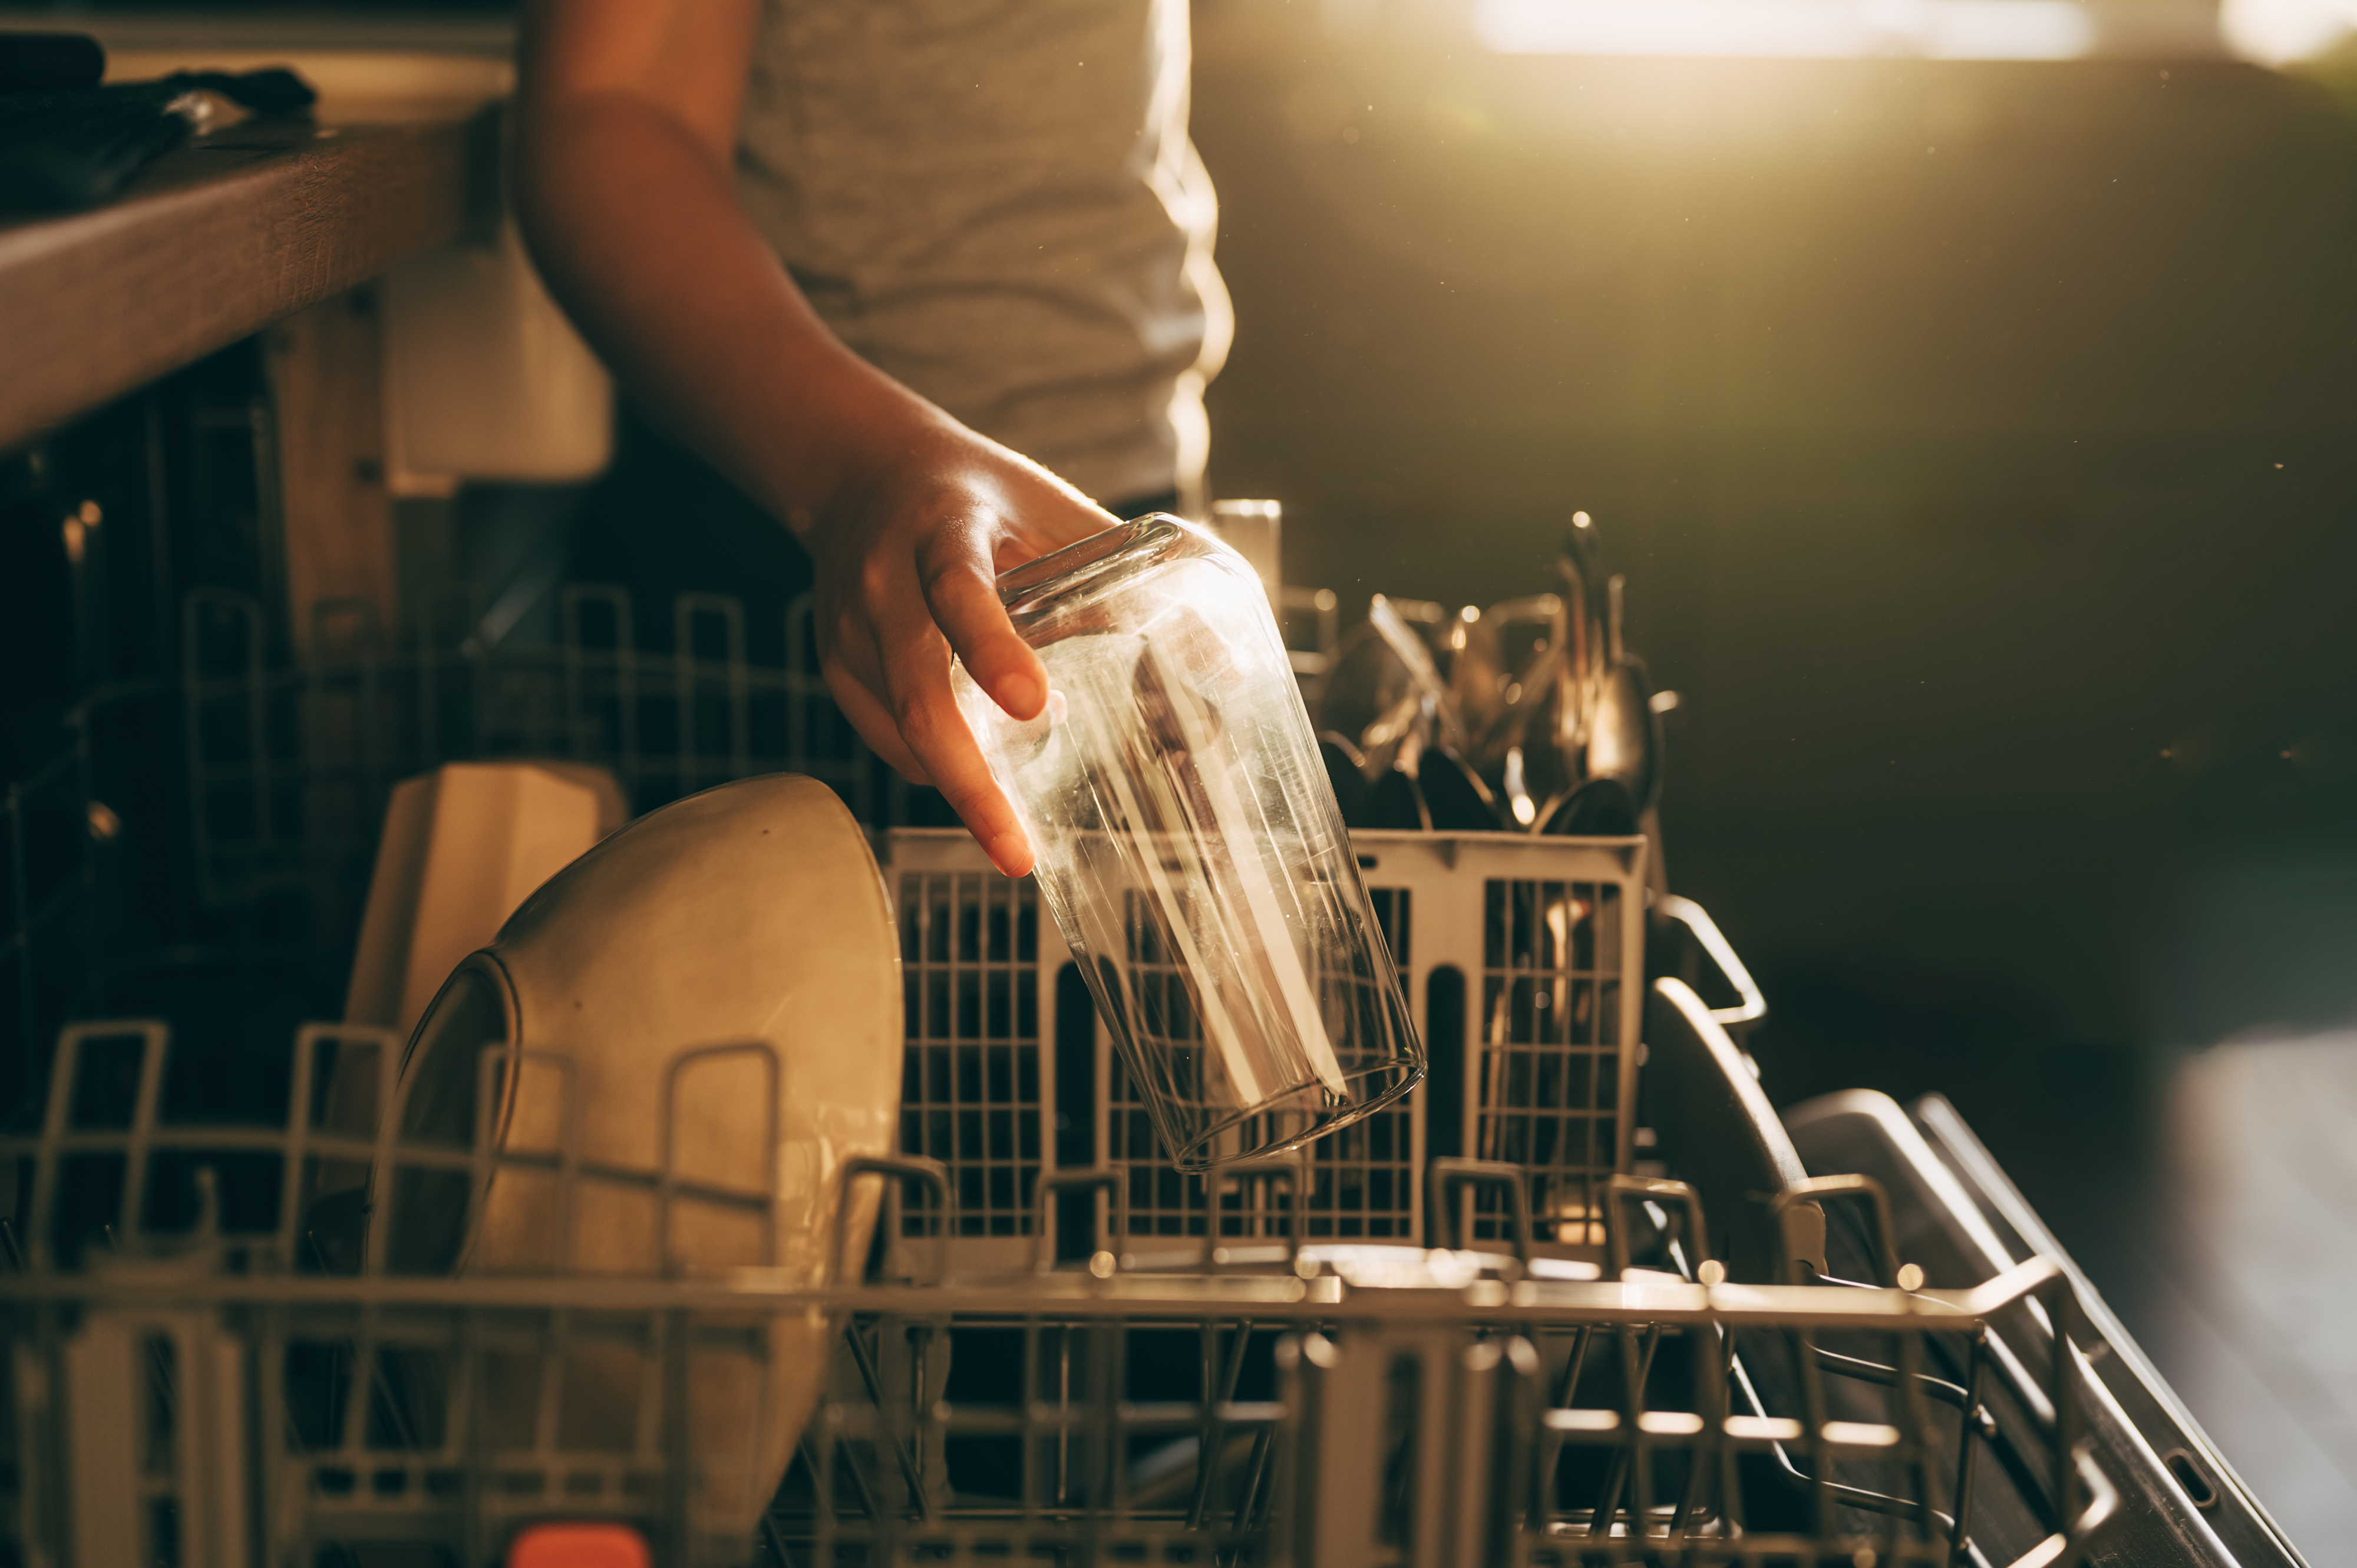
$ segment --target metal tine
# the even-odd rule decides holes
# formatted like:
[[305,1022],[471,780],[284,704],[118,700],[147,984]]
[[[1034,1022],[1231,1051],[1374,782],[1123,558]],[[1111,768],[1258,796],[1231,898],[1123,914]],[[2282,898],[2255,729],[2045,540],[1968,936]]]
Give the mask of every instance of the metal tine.
[[1745,1523],[1737,1446],[1726,1434],[1725,1420],[1733,1413],[1737,1351],[1734,1333],[1721,1329],[1721,1352],[1712,1358],[1713,1393],[1707,1408],[1720,1423],[1717,1449],[1720,1488],[1720,1513],[1725,1533],[1731,1537],[1739,1536]]
[[1814,1330],[1801,1328],[1790,1331],[1801,1352],[1797,1359],[1803,1396],[1804,1444],[1812,1460],[1808,1477],[1819,1534],[1829,1536],[1836,1533],[1837,1521],[1831,1481],[1832,1453],[1824,1434],[1827,1413],[1822,1374],[1813,1352],[1816,1348]]
[[1508,1199],[1512,1241],[1516,1258],[1526,1272],[1533,1254],[1533,1226],[1530,1209],[1529,1174],[1523,1166],[1501,1162],[1442,1156],[1426,1162],[1427,1212],[1439,1229],[1439,1238],[1450,1247],[1469,1246],[1470,1238],[1459,1232],[1458,1206],[1465,1196],[1492,1186],[1504,1192]]
[[170,1031],[161,1022],[145,1022],[135,1026],[143,1041],[141,1067],[127,1150],[117,1251],[135,1250],[145,1238],[141,1217],[164,1076],[170,1047]]
[[1952,1558],[1963,1553],[1968,1546],[1968,1524],[1975,1477],[1975,1459],[1983,1435],[1985,1412],[1982,1406],[1986,1366],[1986,1327],[1974,1334],[1971,1344],[1967,1386],[1968,1398],[1962,1415],[1955,1488],[1955,1509],[1949,1539]]
[[305,1170],[310,1125],[313,1086],[317,1077],[317,1055],[329,1032],[317,1025],[305,1025],[297,1031],[285,1132],[286,1150],[280,1178],[280,1213],[275,1237],[279,1266],[292,1272],[299,1265],[298,1249],[306,1186]]
[[1040,1372],[1040,1319],[1034,1315],[1025,1316],[1022,1326],[1022,1365],[1017,1416],[1020,1444],[1019,1477],[1022,1513],[1026,1520],[1036,1520],[1039,1514],[1039,1477],[1038,1425],[1036,1416]]
[[87,1026],[70,1026],[60,1032],[52,1061],[49,1092],[36,1158],[27,1240],[31,1262],[36,1269],[46,1269],[54,1262],[50,1215],[56,1202],[57,1168],[70,1099],[72,1083],[78,1073],[81,1042],[87,1036]]
[[833,1442],[820,1444],[828,1456],[823,1466],[806,1435],[799,1444],[806,1464],[811,1466],[814,1486],[822,1487],[823,1497],[819,1505],[828,1520],[835,1519],[834,1455],[840,1455],[845,1461],[841,1470],[849,1482],[864,1516],[879,1526],[888,1522],[886,1512],[871,1484],[848,1446],[848,1440],[837,1432]]
[[[661,1453],[665,1437],[662,1423],[671,1397],[660,1380],[664,1365],[660,1343],[651,1342],[651,1336],[659,1332],[659,1327],[641,1331],[635,1347],[640,1356],[640,1385],[637,1410],[638,1428],[634,1435],[634,1453]],[[681,1330],[685,1334],[691,1324],[683,1318]],[[686,1397],[683,1388],[678,1396],[683,1402]],[[667,1455],[665,1461],[668,1466],[672,1460]]]
[[[468,1446],[460,1434],[468,1431],[478,1404],[486,1395],[479,1389],[479,1370],[485,1358],[482,1311],[471,1309],[462,1312],[455,1342],[456,1366],[450,1377],[447,1410],[441,1455],[451,1461],[466,1458]],[[486,1561],[485,1522],[480,1501],[484,1481],[478,1466],[464,1465],[460,1467],[463,1505],[460,1516],[465,1532],[466,1562]]]
[[793,1568],[793,1562],[772,1514],[765,1510],[760,1518],[764,1541],[782,1568]]
[[1240,1530],[1258,1529],[1265,1524],[1273,1499],[1268,1484],[1275,1432],[1265,1426],[1255,1435],[1253,1449],[1247,1462],[1243,1484],[1234,1515],[1235,1526]]
[[[298,1265],[308,1193],[304,1166],[317,1145],[342,1145],[342,1156],[364,1164],[374,1141],[373,1131],[362,1138],[315,1133],[312,1103],[323,1089],[332,1093],[350,1063],[331,1062],[322,1070],[320,1054],[333,1048],[340,1058],[346,1047],[364,1045],[374,1047],[380,1071],[399,1060],[404,1039],[391,1029],[361,1025],[311,1023],[303,1025],[296,1033],[293,1085],[288,1106],[278,1240],[280,1265],[291,1269]],[[381,1087],[374,1101],[382,1116],[384,1101]]]
[[1108,1194],[1106,1220],[1110,1230],[1101,1237],[1116,1251],[1124,1245],[1129,1233],[1128,1185],[1122,1171],[1110,1166],[1060,1170],[1043,1165],[1034,1184],[1033,1201],[1036,1242],[1033,1263],[1034,1272],[1046,1274],[1054,1271],[1057,1238],[1055,1197],[1064,1192],[1104,1190]]
[[1718,1450],[1725,1445],[1726,1397],[1723,1358],[1718,1348],[1725,1335],[1690,1330],[1695,1370],[1695,1404],[1703,1427],[1686,1451],[1689,1462],[1686,1485],[1670,1520],[1668,1534],[1672,1540],[1683,1540],[1691,1527],[1695,1512],[1705,1504],[1706,1490],[1712,1479]]
[[1770,1218],[1780,1222],[1787,1210],[1804,1203],[1819,1203],[1825,1198],[1853,1198],[1864,1203],[1871,1212],[1879,1273],[1874,1283],[1885,1288],[1899,1288],[1900,1261],[1887,1192],[1878,1181],[1865,1175],[1852,1174],[1813,1177],[1792,1184],[1770,1201]]
[[1559,1490],[1558,1478],[1565,1440],[1560,1433],[1543,1427],[1534,1454],[1533,1532],[1543,1538],[1550,1533],[1558,1519],[1556,1501]]
[[1083,1487],[1075,1476],[1075,1453],[1073,1423],[1075,1378],[1073,1365],[1077,1326],[1069,1320],[1057,1325],[1056,1398],[1055,1402],[1057,1455],[1054,1501],[1059,1508],[1070,1508]]
[[663,1380],[662,1487],[666,1515],[662,1540],[653,1542],[658,1560],[667,1563],[687,1563],[691,1559],[694,1485],[693,1460],[698,1448],[692,1424],[691,1401],[692,1315],[684,1309],[663,1311],[654,1316],[658,1358]]
[[1918,1393],[1926,1394],[1944,1403],[1963,1409],[1967,1398],[1964,1387],[1923,1370],[1904,1371],[1900,1369],[1865,1359],[1845,1355],[1819,1347],[1815,1358],[1825,1371],[1836,1376],[1895,1389],[1905,1380],[1911,1380]]
[[[783,1093],[781,1061],[774,1046],[761,1039],[697,1047],[675,1053],[666,1069],[661,1106],[657,1218],[657,1255],[666,1274],[677,1276],[682,1267],[671,1251],[672,1220],[679,1186],[676,1166],[679,1085],[686,1070],[699,1062],[738,1055],[752,1055],[767,1068],[761,1149],[764,1164],[780,1143],[780,1108]],[[766,1202],[762,1205],[763,1267],[778,1266],[777,1195],[773,1179],[766,1185]]]
[[1241,1236],[1249,1239],[1254,1212],[1249,1204],[1248,1184],[1255,1179],[1269,1185],[1280,1180],[1286,1183],[1287,1207],[1281,1218],[1286,1228],[1287,1264],[1297,1255],[1305,1239],[1308,1161],[1299,1151],[1293,1155],[1233,1162],[1220,1167],[1208,1181],[1206,1197],[1211,1223],[1207,1240],[1211,1252],[1217,1253],[1219,1203],[1229,1185],[1235,1185],[1239,1200],[1239,1223],[1244,1227]]
[[[1607,1538],[1620,1512],[1622,1491],[1630,1490],[1630,1530],[1632,1538],[1645,1535],[1652,1489],[1649,1444],[1639,1424],[1644,1407],[1644,1390],[1663,1328],[1658,1323],[1646,1326],[1641,1358],[1636,1352],[1637,1337],[1630,1326],[1615,1330],[1622,1348],[1624,1373],[1631,1380],[1623,1399],[1624,1436],[1609,1462],[1590,1516],[1589,1535]],[[1676,1205],[1684,1214],[1691,1260],[1673,1241],[1673,1257],[1692,1274],[1708,1262],[1707,1231],[1699,1197],[1685,1182],[1615,1175],[1607,1185],[1607,1241],[1611,1278],[1621,1278],[1631,1265],[1627,1217],[1631,1204],[1660,1201]]]
[[886,1240],[887,1260],[893,1245],[904,1239],[906,1184],[913,1180],[932,1187],[937,1203],[930,1215],[940,1223],[934,1237],[934,1284],[945,1283],[951,1272],[952,1240],[957,1230],[955,1197],[945,1163],[922,1155],[856,1155],[845,1161],[839,1179],[842,1197],[831,1231],[828,1254],[841,1277],[850,1280],[857,1265],[847,1251],[852,1186],[860,1176],[873,1175],[882,1179],[877,1226]]
[[1584,1362],[1595,1331],[1593,1325],[1583,1325],[1577,1329],[1572,1352],[1566,1360],[1565,1370],[1554,1403],[1556,1408],[1572,1408]]
[[393,1053],[382,1053],[377,1063],[379,1088],[375,1101],[379,1115],[370,1168],[374,1177],[371,1220],[365,1230],[362,1273],[367,1276],[382,1275],[398,1202],[397,1137],[410,1086],[399,1070],[401,1064]]
[[856,1324],[847,1324],[845,1337],[853,1352],[855,1362],[879,1418],[880,1434],[889,1444],[920,1519],[931,1517],[920,1468],[908,1451],[897,1422],[888,1409],[888,1401],[875,1357],[859,1333]]
[[1109,1511],[1116,1521],[1127,1518],[1127,1466],[1121,1461],[1125,1445],[1118,1429],[1125,1383],[1127,1320],[1114,1317],[1092,1326],[1089,1339],[1092,1397],[1085,1406],[1090,1455],[1094,1460],[1088,1480],[1091,1497],[1109,1499]]
[[[900,1521],[894,1509],[888,1509],[876,1479],[859,1464],[859,1455],[839,1434],[829,1454],[830,1467],[838,1470],[849,1479],[859,1505],[869,1520],[888,1535]],[[912,1487],[911,1491],[921,1498],[921,1494]]]
[[[1536,1529],[1543,1534],[1556,1519],[1557,1476],[1566,1442],[1560,1433],[1543,1430],[1534,1456],[1534,1508],[1537,1513]],[[1552,1404],[1560,1410],[1572,1408],[1587,1355],[1596,1332],[1594,1325],[1582,1325],[1577,1330]]]
[[2076,1461],[2078,1411],[2072,1395],[2075,1334],[2078,1329],[2078,1302],[2067,1276],[2058,1272],[2035,1295],[2045,1305],[2053,1331],[2048,1394],[2054,1414],[2052,1435],[2054,1472],[2054,1499],[2058,1529],[2066,1530],[2078,1513],[2079,1476]]
[[1663,1332],[1661,1324],[1646,1324],[1641,1339],[1634,1326],[1623,1326],[1614,1331],[1621,1346],[1624,1374],[1628,1380],[1622,1402],[1622,1440],[1615,1448],[1591,1510],[1588,1533],[1594,1537],[1608,1537],[1620,1512],[1620,1500],[1634,1470],[1637,1489],[1631,1503],[1631,1534],[1641,1537],[1649,1501],[1650,1466],[1645,1463],[1644,1440],[1638,1422],[1644,1410],[1643,1391]]
[[1896,1392],[1904,1422],[1908,1464],[1913,1474],[1921,1505],[1916,1520],[1924,1540],[1937,1540],[1941,1531],[1936,1521],[1947,1518],[1943,1509],[1942,1478],[1935,1462],[1930,1413],[1924,1397],[1921,1335],[1902,1331],[1896,1334],[1899,1364],[1901,1374]]
[[[1187,1519],[1187,1528],[1191,1530],[1201,1529],[1221,1452],[1225,1444],[1226,1423],[1216,1416],[1217,1407],[1232,1402],[1251,1337],[1252,1319],[1239,1319],[1232,1351],[1216,1386],[1219,1391],[1206,1402],[1203,1426],[1199,1446],[1197,1483]],[[1211,1372],[1216,1357],[1217,1320],[1208,1320],[1205,1330],[1211,1352],[1206,1358],[1206,1372]]]

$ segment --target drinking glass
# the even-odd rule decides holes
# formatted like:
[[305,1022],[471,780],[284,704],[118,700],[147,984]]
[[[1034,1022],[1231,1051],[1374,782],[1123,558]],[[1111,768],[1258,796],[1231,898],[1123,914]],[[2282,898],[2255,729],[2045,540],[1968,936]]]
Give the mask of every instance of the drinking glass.
[[1080,967],[1126,1071],[1176,1166],[1186,1171],[1289,1150],[1394,1102],[1421,1079],[1425,1061],[1261,581],[1238,553],[1180,520],[1157,515],[1116,527],[1002,575],[996,586],[1017,629],[1044,660],[1051,690],[1044,713],[1029,723],[1012,720],[958,667],[952,672],[959,705],[1032,843],[1039,887]]

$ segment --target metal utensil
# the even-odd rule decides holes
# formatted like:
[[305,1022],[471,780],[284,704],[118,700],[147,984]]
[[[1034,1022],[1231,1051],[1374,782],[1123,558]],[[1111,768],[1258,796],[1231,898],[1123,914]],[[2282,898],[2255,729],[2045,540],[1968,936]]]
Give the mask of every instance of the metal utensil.
[[1652,708],[1650,684],[1644,666],[1624,647],[1622,611],[1625,578],[1616,575],[1609,582],[1606,661],[1600,673],[1585,753],[1586,774],[1591,779],[1616,779],[1626,786],[1641,815],[1657,801],[1660,786],[1660,720]]
[[[1353,627],[1338,643],[1332,663],[1318,689],[1312,713],[1318,728],[1347,737],[1361,754],[1394,744],[1405,726],[1401,704],[1419,704],[1422,697],[1414,676],[1390,643],[1371,626]],[[1386,749],[1379,760],[1362,756],[1369,781],[1390,765],[1391,754]]]
[[1459,754],[1445,746],[1426,750],[1421,757],[1417,777],[1432,831],[1445,832],[1497,831],[1507,824],[1502,823],[1495,799],[1479,775]]
[[1508,826],[1534,831],[1545,816],[1545,808],[1577,784],[1575,752],[1566,754],[1561,734],[1576,704],[1564,650],[1558,645],[1550,647],[1518,683],[1508,704],[1481,745],[1480,772],[1512,819]]
[[1464,725],[1426,642],[1383,594],[1371,597],[1367,622],[1396,655],[1423,700],[1423,716],[1439,743],[1461,753],[1468,744]]
[[1318,736],[1319,751],[1346,829],[1373,828],[1372,789],[1364,774],[1365,757],[1349,737],[1333,731],[1321,731]]
[[1547,835],[1593,837],[1634,837],[1641,830],[1641,815],[1634,797],[1626,783],[1617,778],[1590,778],[1555,800],[1539,824],[1539,832]]
[[1498,650],[1498,667],[1511,673],[1498,692],[1487,722],[1473,730],[1473,746],[1464,756],[1501,804],[1514,810],[1516,820],[1508,826],[1531,827],[1536,819],[1521,813],[1531,807],[1521,783],[1521,761],[1512,761],[1516,781],[1509,786],[1510,754],[1520,748],[1534,709],[1546,694],[1561,653],[1564,600],[1560,595],[1546,593],[1501,601],[1481,612],[1480,620]]
[[1511,681],[1496,621],[1485,618],[1480,607],[1468,605],[1443,631],[1442,641],[1449,658],[1445,674],[1449,694],[1466,736],[1479,736],[1486,733],[1505,703],[1505,693]]

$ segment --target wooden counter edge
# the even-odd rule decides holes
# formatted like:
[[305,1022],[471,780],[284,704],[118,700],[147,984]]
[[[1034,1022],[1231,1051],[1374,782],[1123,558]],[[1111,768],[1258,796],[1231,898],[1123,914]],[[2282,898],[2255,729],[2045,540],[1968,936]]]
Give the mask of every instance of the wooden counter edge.
[[93,211],[0,229],[0,450],[5,450],[457,235],[487,209],[495,184],[495,132],[486,113],[466,120],[333,130],[242,159],[224,173],[187,177],[196,160],[237,158],[237,148],[184,148],[119,202]]

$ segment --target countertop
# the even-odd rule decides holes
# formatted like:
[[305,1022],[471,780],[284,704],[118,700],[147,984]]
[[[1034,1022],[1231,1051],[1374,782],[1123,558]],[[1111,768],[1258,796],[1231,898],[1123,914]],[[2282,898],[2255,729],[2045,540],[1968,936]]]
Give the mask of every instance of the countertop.
[[200,138],[151,164],[115,201],[91,211],[44,218],[0,218],[0,449],[5,449],[475,228],[490,235],[499,220],[497,107],[512,79],[497,40],[470,53],[444,39],[303,38],[293,47],[258,36],[198,39],[135,34],[108,38],[111,80],[148,78],[182,66],[237,70],[285,62],[310,80],[322,96],[313,122],[251,122]]

